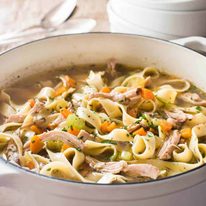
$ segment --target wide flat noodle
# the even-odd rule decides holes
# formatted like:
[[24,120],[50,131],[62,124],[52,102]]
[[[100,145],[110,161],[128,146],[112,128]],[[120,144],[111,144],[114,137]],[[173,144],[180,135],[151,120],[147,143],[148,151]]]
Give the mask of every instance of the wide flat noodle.
[[116,183],[125,183],[127,180],[127,178],[123,176],[119,175],[115,175],[110,173],[107,173],[105,174],[99,179],[97,183],[102,184],[110,184],[115,182]]
[[134,143],[132,147],[132,151],[136,159],[146,159],[153,158],[155,153],[156,145],[155,138],[153,134],[151,133],[149,133],[145,136],[136,135],[134,139]]
[[173,162],[165,161],[157,159],[148,159],[144,160],[141,160],[131,161],[131,163],[144,163],[151,164],[157,167],[161,170],[166,170],[167,172],[166,176],[170,176],[185,172],[189,170],[193,169],[203,164],[200,163],[200,162],[192,164],[188,163],[177,162]]
[[171,79],[173,80],[168,80],[162,83],[165,85],[169,85],[177,92],[183,92],[187,91],[190,87],[190,83],[186,80],[182,79]]
[[201,164],[203,160],[203,159],[202,155],[199,149],[198,142],[198,138],[199,138],[206,135],[206,124],[200,124],[198,125],[194,127],[193,126],[192,132],[192,136],[189,143],[189,148],[193,153],[194,155]]
[[103,109],[106,111],[107,115],[111,118],[116,118],[121,116],[122,114],[122,113],[118,105],[114,102],[108,99],[98,98],[94,98],[88,102],[89,108],[90,109],[94,102],[97,102],[102,105]]
[[76,170],[79,169],[79,168],[83,162],[84,162],[85,158],[84,154],[81,152],[77,151],[77,149],[73,148],[70,148],[66,149],[63,153],[64,155],[71,164]]
[[173,152],[173,157],[174,161],[179,162],[186,162],[186,163],[191,161],[192,157],[193,157],[193,153],[192,152],[187,145],[188,144],[180,144],[176,147],[178,147],[176,151],[175,149]]
[[77,110],[77,115],[82,119],[89,123],[96,128],[97,128],[98,131],[100,131],[101,124],[101,120],[99,116],[95,113],[92,111],[88,109],[83,107],[79,107]]
[[138,74],[134,74],[134,75],[128,77],[122,82],[121,86],[130,87],[132,88],[145,87],[145,85],[147,81],[148,80],[146,80]]
[[66,179],[75,180],[84,182],[88,182],[85,178],[80,175],[79,173],[71,164],[67,159],[63,153],[54,153],[48,150],[47,151],[52,162],[44,166],[40,172],[40,174],[42,174],[56,177]]
[[20,139],[16,134],[12,133],[13,134],[6,132],[4,133],[0,132],[0,138],[8,138],[13,139],[13,140],[15,143],[17,147],[19,155],[21,156],[23,153],[23,145]]
[[102,135],[98,133],[98,137],[100,137],[102,139],[107,140],[122,141],[122,142],[129,141],[133,141],[133,137],[129,134],[127,130],[123,129],[116,129],[112,130],[109,134],[105,135]]
[[158,100],[162,101],[168,104],[171,103],[172,105],[175,101],[177,95],[177,91],[169,85],[164,85],[159,88],[159,89],[155,94]]
[[112,156],[110,157],[115,157],[117,155],[117,151],[115,146],[112,144],[104,143],[100,143],[88,140],[85,143],[84,153],[88,155],[94,156],[98,156],[103,154],[108,155]]
[[20,123],[16,123],[12,122],[10,123],[6,123],[0,126],[0,132],[4,132],[8,130],[11,130],[19,128],[22,124]]

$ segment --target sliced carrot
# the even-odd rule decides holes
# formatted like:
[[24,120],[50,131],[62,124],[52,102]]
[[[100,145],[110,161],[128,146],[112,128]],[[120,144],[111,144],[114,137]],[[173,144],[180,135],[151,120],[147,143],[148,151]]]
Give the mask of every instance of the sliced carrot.
[[104,87],[99,91],[105,93],[110,93],[111,89],[108,87]]
[[54,93],[55,97],[57,96],[60,96],[62,93],[66,91],[66,87],[62,86],[60,87],[58,87],[55,91],[55,95]]
[[31,161],[29,161],[26,166],[30,169],[34,169],[35,167],[34,163]]
[[114,122],[111,123],[107,121],[104,121],[101,125],[101,130],[103,133],[107,133],[110,132],[116,128],[117,128],[117,124]]
[[145,136],[147,133],[143,127],[140,128],[132,133],[134,134],[135,135]]
[[34,107],[35,104],[35,100],[33,99],[29,99],[28,101],[31,107]]
[[110,132],[116,128],[117,128],[117,126],[115,122],[113,122],[109,124],[107,128],[107,131]]
[[62,117],[66,118],[71,114],[73,113],[69,110],[65,108],[64,108],[60,110],[60,113],[64,116]]
[[80,130],[75,128],[72,128],[68,129],[68,131],[69,133],[74,135],[77,136],[79,134]]
[[190,138],[192,136],[192,132],[191,128],[185,128],[180,131],[182,137],[185,138]]
[[63,152],[67,149],[73,147],[71,145],[63,143],[65,144],[62,145],[61,152]]
[[57,124],[50,124],[50,122],[47,126],[48,129],[51,130],[57,127],[59,125]]
[[44,143],[40,140],[39,136],[36,135],[31,138],[30,147],[30,151],[33,153],[39,153],[42,149],[44,145]]
[[145,88],[141,88],[141,96],[145,99],[150,100],[154,100],[154,95],[152,91],[148,89]]
[[65,76],[66,82],[67,80],[68,87],[75,87],[75,82],[76,84],[75,80],[68,76]]
[[172,128],[172,124],[166,121],[167,120],[162,120],[162,122],[161,120],[159,124],[161,128],[164,132],[169,132]]
[[34,134],[41,134],[43,131],[35,125],[33,125],[29,128],[34,132],[36,133]]
[[103,133],[107,133],[109,131],[107,129],[110,124],[108,121],[104,121],[101,125],[101,130]]

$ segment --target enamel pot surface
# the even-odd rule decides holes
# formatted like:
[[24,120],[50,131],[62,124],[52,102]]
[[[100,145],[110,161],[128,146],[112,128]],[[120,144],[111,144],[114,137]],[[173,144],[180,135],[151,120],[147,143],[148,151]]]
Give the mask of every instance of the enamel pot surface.
[[[85,34],[61,36],[54,37],[37,41],[21,46],[6,53],[0,56],[0,86],[5,87],[8,82],[16,80],[19,75],[24,77],[44,71],[49,71],[52,69],[64,68],[69,65],[88,64],[99,64],[107,62],[111,58],[115,58],[120,63],[129,65],[144,66],[156,66],[162,71],[190,80],[202,89],[206,90],[206,75],[204,75],[206,67],[206,58],[203,56],[191,50],[166,41],[140,36],[121,34],[99,33],[93,33],[89,34]],[[165,205],[169,206],[178,205],[186,206],[191,205],[201,206],[205,205],[206,199],[204,192],[206,188],[206,166],[202,166],[186,173],[167,178],[160,180],[143,183],[133,183],[117,185],[103,185],[80,183],[70,181],[60,180],[36,174],[6,162],[0,158],[0,205],[5,206],[13,205],[20,206],[42,206],[47,205],[54,206],[58,205],[65,206],[69,205],[72,206],[82,205],[87,206],[101,206],[105,205],[112,206],[148,206]]]

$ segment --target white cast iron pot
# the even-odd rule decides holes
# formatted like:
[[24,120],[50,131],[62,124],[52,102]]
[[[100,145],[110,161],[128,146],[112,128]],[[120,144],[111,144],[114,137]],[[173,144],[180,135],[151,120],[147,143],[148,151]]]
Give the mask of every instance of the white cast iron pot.
[[[11,80],[14,82],[18,75],[25,76],[40,72],[44,70],[49,72],[50,69],[61,68],[73,64],[94,64],[105,63],[111,57],[116,58],[119,63],[142,66],[154,65],[164,71],[190,80],[200,87],[206,90],[206,57],[203,56],[193,51],[173,43],[141,36],[103,33],[94,33],[91,34],[60,36],[55,37],[33,42],[12,50],[0,56],[0,86],[4,85]],[[143,183],[136,183],[117,185],[103,185],[79,183],[55,179],[36,174],[25,170],[4,161],[0,158],[0,206],[7,206],[12,205],[19,206],[82,206],[126,206],[172,206],[176,205],[187,206],[191,205],[204,206],[206,202],[206,165],[182,174],[160,180]],[[195,41],[198,41],[196,37]]]

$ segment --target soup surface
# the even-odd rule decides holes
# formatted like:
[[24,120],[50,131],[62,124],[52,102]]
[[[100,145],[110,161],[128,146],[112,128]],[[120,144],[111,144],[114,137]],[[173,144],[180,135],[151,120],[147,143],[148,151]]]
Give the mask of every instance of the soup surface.
[[29,170],[48,176],[82,182],[91,182],[104,184],[148,181],[152,179],[158,179],[184,172],[204,164],[206,160],[206,98],[204,93],[193,85],[189,81],[159,72],[157,68],[147,67],[143,69],[133,68],[116,64],[115,60],[111,60],[107,65],[96,65],[74,67],[69,70],[62,70],[30,77],[26,79],[21,79],[15,84],[1,90],[0,97],[0,115],[1,119],[0,134],[0,149],[2,157],[11,162]]

